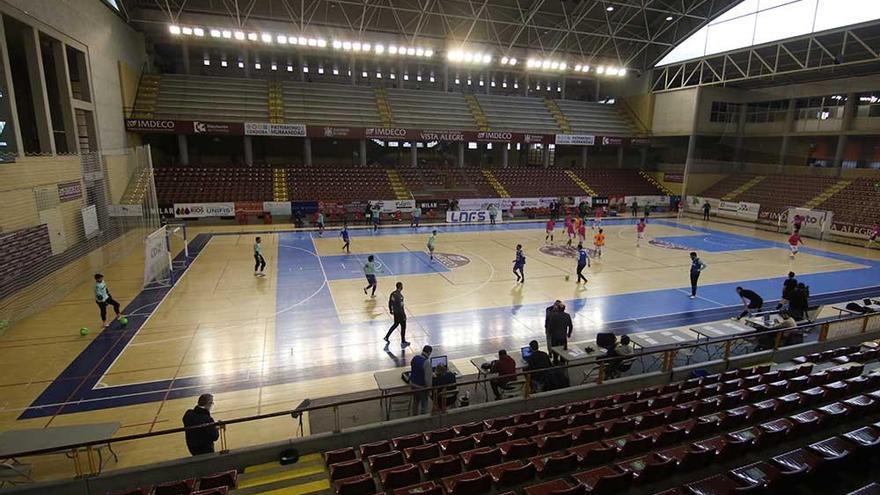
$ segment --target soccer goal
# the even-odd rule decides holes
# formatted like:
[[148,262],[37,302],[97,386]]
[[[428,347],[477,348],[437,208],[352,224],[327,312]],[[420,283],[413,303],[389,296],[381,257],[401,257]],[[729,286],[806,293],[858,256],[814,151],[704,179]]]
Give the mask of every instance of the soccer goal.
[[778,219],[777,230],[781,232],[792,233],[796,230],[796,224],[800,226],[799,231],[802,236],[819,239],[823,239],[825,235],[830,229],[832,223],[833,215],[833,211],[820,210],[798,207],[790,207],[783,212]]

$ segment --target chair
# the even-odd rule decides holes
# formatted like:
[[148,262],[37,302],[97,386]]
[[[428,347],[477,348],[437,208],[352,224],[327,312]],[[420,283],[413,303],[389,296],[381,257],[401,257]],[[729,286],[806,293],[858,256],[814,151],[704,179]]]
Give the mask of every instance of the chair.
[[632,471],[634,476],[634,482],[638,484],[646,484],[655,482],[669,477],[675,472],[677,465],[675,459],[669,458],[656,453],[653,453],[649,455],[629,462],[624,465],[618,465],[619,468]]
[[623,439],[624,443],[618,446],[618,451],[617,456],[623,458],[640,454],[648,450],[652,447],[653,441],[652,437],[637,433]]
[[402,452],[396,450],[386,453],[373,455],[368,458],[368,464],[371,471],[375,473],[379,471],[398,466],[404,464],[404,457]]
[[572,431],[572,445],[579,445],[595,441],[601,439],[605,434],[605,428],[593,426],[586,426],[571,430],[566,431]]
[[492,490],[492,480],[491,476],[487,474],[483,474],[478,471],[471,471],[443,479],[442,483],[448,495],[477,495],[487,493]]
[[571,446],[572,444],[572,436],[568,433],[563,432],[555,434],[545,435],[535,437],[536,443],[539,449],[543,453],[548,453],[563,450]]
[[499,387],[500,391],[500,400],[514,398],[522,396],[525,385],[525,380],[516,380]]
[[623,471],[607,466],[572,475],[573,478],[586,486],[590,494],[606,494],[622,492],[630,486],[633,480],[634,476],[631,471]]
[[404,455],[409,463],[415,463],[439,457],[440,455],[440,447],[436,444],[427,444],[408,448],[404,450]]
[[376,488],[375,483],[371,475],[366,474],[361,475],[336,481],[335,486],[337,495],[372,495],[375,491]]
[[596,446],[585,450],[577,451],[580,449],[574,448],[569,450],[578,455],[580,465],[586,467],[605,464],[612,461],[617,455],[617,447],[602,447],[601,444],[596,444]]
[[498,444],[503,456],[506,460],[523,459],[537,455],[538,449],[534,441],[527,439],[521,439]]
[[199,490],[194,492],[190,495],[228,495],[229,491],[229,487],[224,486],[217,487],[211,488],[204,490]]
[[12,485],[23,483],[30,483],[34,481],[31,477],[32,466],[29,464],[24,464],[13,461],[9,461],[5,462],[0,462],[0,488],[7,484]]
[[394,490],[393,495],[444,495],[445,493],[443,487],[432,481],[431,481]]
[[539,477],[546,478],[563,474],[568,472],[576,468],[578,464],[578,458],[576,454],[572,453],[559,453],[547,456],[537,456],[530,459],[529,462],[535,465]]
[[[109,492],[105,495],[148,495],[152,492],[153,488],[151,485],[150,487],[146,487],[130,489],[112,492]],[[0,486],[2,486],[1,482]]]
[[777,483],[781,476],[778,468],[767,462],[761,461],[736,468],[729,471],[730,477],[740,482],[743,486],[764,489],[770,489]]
[[686,491],[693,495],[727,495],[733,493],[739,486],[725,474],[719,474],[685,485]]
[[684,455],[678,460],[677,467],[679,471],[687,471],[696,470],[704,467],[711,463],[715,455],[715,451],[709,449],[701,448],[692,445],[689,449],[685,451]]
[[867,426],[843,434],[843,437],[854,443],[858,448],[860,450],[868,452],[874,451],[880,448],[880,430],[871,426]]
[[324,452],[325,463],[328,467],[333,464],[356,459],[356,453],[353,447],[348,447],[346,448]]
[[822,461],[830,465],[842,463],[857,447],[846,440],[836,436],[809,445],[807,448],[813,453],[820,457]]
[[880,486],[877,482],[873,482],[856,490],[850,492],[846,495],[876,495],[880,494]]
[[461,473],[462,469],[461,461],[458,457],[450,455],[426,461],[422,461],[419,465],[425,478],[430,480],[443,478],[455,475]]
[[502,461],[502,454],[499,448],[485,447],[463,452],[462,451],[461,455],[465,468],[469,470],[479,469],[501,463]]
[[435,430],[424,433],[425,443],[431,444],[432,443],[437,443],[443,440],[449,440],[455,438],[456,434],[453,428],[443,428]]
[[237,470],[230,470],[228,471],[207,476],[200,478],[198,485],[199,490],[204,490],[219,487],[226,487],[230,490],[235,489],[238,475]]
[[484,423],[481,421],[475,421],[477,422],[468,423],[460,425],[453,426],[452,428],[455,433],[458,437],[462,437],[469,436],[474,434],[483,432],[486,429]]
[[154,495],[190,495],[194,490],[196,482],[196,478],[189,478],[189,479],[174,481],[161,484],[156,486],[154,490]]
[[563,430],[568,427],[568,422],[567,418],[559,417],[547,419],[540,423],[539,426],[541,433],[546,434],[558,432]]
[[392,440],[393,450],[398,450],[403,451],[409,447],[413,447],[424,444],[424,439],[422,434],[407,435],[409,436],[398,437]]
[[[573,485],[562,479],[557,479],[550,481],[525,487],[523,491],[525,495],[586,495],[586,487],[581,484]],[[581,488],[577,491],[570,491],[574,488]]]
[[394,467],[389,469],[383,470],[378,473],[381,486],[386,490],[398,488],[416,484],[420,482],[420,475],[418,467],[413,464],[405,464],[405,465]]
[[391,443],[386,440],[377,442],[360,445],[361,459],[367,459],[373,455],[384,453],[391,451]]
[[515,461],[497,469],[490,468],[486,470],[491,476],[496,486],[501,487],[517,485],[533,480],[536,475],[536,469],[534,465],[530,463],[523,464],[519,461]]
[[501,430],[490,430],[483,433],[475,435],[477,439],[476,444],[477,447],[485,447],[494,446],[509,439],[508,432]]
[[335,481],[360,475],[365,473],[364,463],[361,461],[356,459],[356,460],[340,462],[329,466],[330,476],[330,480]]
[[803,448],[799,448],[773,457],[771,461],[774,465],[780,469],[780,476],[790,481],[799,479],[813,472],[820,463],[820,459]]
[[471,436],[464,437],[460,437],[442,441],[439,443],[444,455],[451,455],[458,454],[465,451],[474,449],[476,445],[475,439]]

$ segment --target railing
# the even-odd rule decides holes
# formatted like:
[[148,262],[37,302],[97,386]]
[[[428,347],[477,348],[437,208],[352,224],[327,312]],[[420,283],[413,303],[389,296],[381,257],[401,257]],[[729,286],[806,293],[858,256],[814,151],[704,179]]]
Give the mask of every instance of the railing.
[[[566,372],[578,368],[591,367],[591,373],[583,375],[588,378],[594,371],[596,378],[590,383],[601,384],[606,381],[609,366],[617,366],[621,360],[632,361],[652,357],[660,366],[658,371],[671,374],[674,370],[676,355],[689,350],[706,349],[708,359],[700,362],[721,362],[729,366],[729,360],[734,354],[734,342],[761,338],[773,336],[773,347],[762,351],[776,353],[782,346],[782,340],[786,334],[807,333],[819,329],[818,342],[822,342],[829,338],[829,325],[838,322],[846,322],[863,319],[861,334],[867,333],[868,318],[872,316],[880,318],[880,314],[875,314],[842,316],[818,322],[809,322],[792,328],[759,331],[727,337],[704,338],[672,345],[659,346],[640,350],[622,358],[602,356],[597,352],[584,359],[558,366],[531,371],[524,371],[506,376],[525,380],[520,399],[529,399],[534,393],[532,379],[534,374],[557,370]],[[342,431],[340,419],[340,408],[375,401],[385,401],[406,397],[413,399],[415,393],[430,391],[434,397],[432,415],[448,414],[447,404],[435,397],[444,395],[435,392],[448,389],[449,385],[435,387],[403,390],[375,396],[339,401],[313,406],[300,407],[271,413],[255,415],[191,427],[182,427],[71,444],[57,447],[24,451],[9,454],[4,457],[14,459],[31,456],[63,453],[73,461],[77,476],[100,474],[100,469],[96,468],[95,454],[101,446],[107,446],[183,433],[187,431],[213,427],[219,430],[220,453],[229,452],[227,430],[230,426],[287,416],[298,418],[304,413],[331,410],[333,415],[334,433]],[[454,384],[459,390],[467,386],[474,386],[475,391],[480,385],[485,386],[498,376],[461,381]],[[722,354],[714,358],[708,352],[709,346],[715,346],[716,352],[720,349]],[[81,455],[85,452],[88,472],[84,471]],[[401,390],[407,386],[402,383]]]

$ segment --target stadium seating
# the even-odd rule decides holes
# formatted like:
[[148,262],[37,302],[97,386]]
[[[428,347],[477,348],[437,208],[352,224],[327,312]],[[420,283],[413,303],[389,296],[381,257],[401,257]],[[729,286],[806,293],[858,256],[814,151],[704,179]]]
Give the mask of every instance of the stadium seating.
[[637,171],[631,170],[599,169],[591,168],[586,170],[576,170],[577,175],[600,196],[654,195],[665,195],[665,193],[639,175]]
[[361,127],[383,126],[378,112],[374,93],[372,88],[336,84],[301,83],[285,81],[283,87],[284,118],[286,122],[346,127],[354,126]]
[[732,174],[725,177],[700,193],[700,196],[711,198],[721,199],[747,183],[755,177],[755,175],[745,174]]
[[817,209],[834,211],[834,221],[849,223],[869,227],[880,221],[880,188],[876,185],[877,181],[873,179],[855,179],[847,186],[816,207]]
[[606,136],[631,136],[636,134],[635,130],[631,128],[627,122],[621,115],[615,105],[585,102],[570,100],[559,99],[555,101],[566,117],[574,134],[590,134]]
[[162,202],[175,203],[202,202],[255,201],[271,201],[273,196],[272,187],[272,169],[255,167],[251,168],[191,167],[156,167],[154,172],[158,198]]
[[419,129],[454,130],[476,130],[476,126],[465,101],[461,93],[444,93],[416,90],[387,89],[388,97],[391,104],[395,126]]
[[330,167],[295,167],[290,169],[288,177],[290,198],[295,201],[306,200],[328,200],[347,201],[395,198],[394,193],[390,186],[385,170],[380,168]]
[[483,95],[479,94],[476,96],[492,130],[549,134],[557,134],[559,130],[555,121],[541,99],[534,98]]
[[153,113],[154,118],[161,119],[233,121],[245,121],[268,122],[267,87],[266,81],[236,78],[211,77],[174,74],[162,75]]
[[810,200],[835,183],[836,179],[831,178],[771,175],[737,196],[734,200],[761,204],[760,212],[761,218],[772,220],[777,219],[781,213],[791,207],[799,207],[804,205]]
[[533,197],[582,196],[586,194],[583,190],[566,175],[564,170],[560,169],[509,168],[505,169],[493,169],[493,174],[504,187],[512,197]]

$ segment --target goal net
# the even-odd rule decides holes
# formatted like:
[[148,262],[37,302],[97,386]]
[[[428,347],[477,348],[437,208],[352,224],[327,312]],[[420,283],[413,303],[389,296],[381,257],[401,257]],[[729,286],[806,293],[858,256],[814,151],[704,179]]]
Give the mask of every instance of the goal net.
[[792,233],[797,229],[802,236],[819,239],[823,239],[825,235],[830,229],[833,217],[833,212],[824,210],[817,210],[799,207],[791,207],[786,210],[780,216],[778,222],[777,230]]

